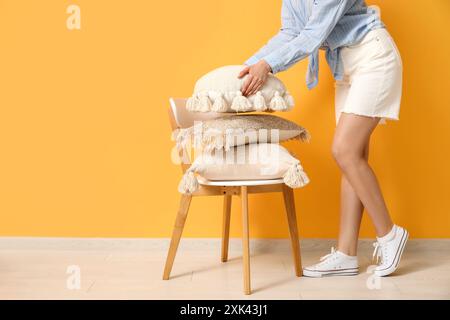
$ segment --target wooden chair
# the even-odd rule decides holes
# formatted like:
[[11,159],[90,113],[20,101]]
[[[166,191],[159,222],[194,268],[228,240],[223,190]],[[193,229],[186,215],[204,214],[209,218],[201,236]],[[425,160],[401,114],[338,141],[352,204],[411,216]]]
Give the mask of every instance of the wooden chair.
[[[226,262],[228,258],[228,251],[231,207],[232,196],[240,196],[242,208],[242,215],[243,233],[242,237],[243,251],[243,268],[244,294],[251,294],[250,275],[249,228],[248,195],[256,193],[281,192],[283,194],[290,234],[295,271],[296,276],[302,276],[301,258],[295,206],[294,199],[293,190],[285,185],[282,179],[264,180],[260,180],[214,181],[200,179],[200,187],[195,193],[181,195],[181,199],[174,227],[163,275],[163,280],[168,280],[169,278],[186,219],[191,201],[193,197],[208,196],[223,196],[223,222],[221,256],[221,261]],[[171,125],[173,130],[192,126],[195,120],[203,120],[210,119],[224,115],[215,113],[190,113],[185,109],[186,99],[177,99],[171,98],[170,103],[169,116]],[[189,164],[181,164],[183,173],[189,168]],[[182,150],[179,150],[181,159],[183,157]]]

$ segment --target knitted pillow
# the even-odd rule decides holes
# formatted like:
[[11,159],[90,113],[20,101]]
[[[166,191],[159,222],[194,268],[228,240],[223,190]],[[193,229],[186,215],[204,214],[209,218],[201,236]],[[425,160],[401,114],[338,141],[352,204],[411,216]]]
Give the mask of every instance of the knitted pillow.
[[[261,180],[278,179],[283,178],[284,183],[292,188],[297,188],[302,187],[309,183],[309,178],[303,170],[299,160],[295,158],[283,147],[277,144],[259,143],[261,144],[253,144],[231,148],[229,151],[217,150],[213,152],[205,152],[197,158],[183,176],[178,188],[179,192],[184,193],[192,193],[197,190],[203,179],[220,181],[239,180]],[[198,181],[196,173],[200,176]]]
[[294,102],[293,98],[287,91],[283,83],[273,75],[269,74],[267,81],[261,89],[255,94],[248,97],[242,96],[241,89],[248,75],[244,76],[242,79],[238,79],[238,75],[245,66],[243,65],[233,65],[222,67],[214,70],[201,77],[196,83],[193,95],[188,100],[186,106],[189,111],[206,112],[238,112],[261,111],[273,110],[276,111],[286,111],[290,109],[294,106]]
[[244,115],[229,115],[210,120],[200,121],[190,128],[180,129],[176,134],[176,138],[178,147],[185,147],[189,141],[194,141],[194,146],[206,149],[217,149],[224,148],[228,151],[231,147],[250,143],[263,142],[276,143],[283,141],[294,139],[305,141],[309,140],[309,134],[306,129],[293,122],[277,116],[265,114],[256,114]]

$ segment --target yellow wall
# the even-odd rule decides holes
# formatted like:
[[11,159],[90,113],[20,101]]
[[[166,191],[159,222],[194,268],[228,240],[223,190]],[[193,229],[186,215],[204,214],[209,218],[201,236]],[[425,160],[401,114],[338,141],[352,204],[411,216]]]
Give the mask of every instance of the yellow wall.
[[[169,96],[188,96],[197,77],[218,66],[241,63],[278,29],[281,0],[195,0],[162,1],[134,0],[122,1],[90,0],[66,1],[0,0],[0,236],[165,237],[170,234],[179,197],[176,190],[181,170],[170,162],[171,140],[166,110]],[[400,122],[378,128],[373,138],[371,161],[377,173],[394,220],[409,229],[413,237],[450,237],[450,227],[450,0],[378,0],[382,15],[402,54],[404,65],[404,95]],[[288,143],[299,154],[312,181],[307,188],[295,191],[302,236],[307,237],[336,237],[338,222],[338,171],[329,152],[334,128],[333,103],[333,82],[322,56],[319,88],[308,92],[304,85],[305,61],[280,76],[295,96],[298,105],[293,112],[281,115],[307,126],[313,137],[311,144]],[[251,232],[254,237],[287,237],[287,228],[280,195],[251,197]],[[219,237],[221,219],[221,199],[194,200],[184,235],[194,237]],[[72,2],[81,6],[81,30],[69,31],[66,27],[66,8]],[[231,236],[240,236],[239,209],[235,203]],[[373,236],[372,226],[366,217],[360,235]]]

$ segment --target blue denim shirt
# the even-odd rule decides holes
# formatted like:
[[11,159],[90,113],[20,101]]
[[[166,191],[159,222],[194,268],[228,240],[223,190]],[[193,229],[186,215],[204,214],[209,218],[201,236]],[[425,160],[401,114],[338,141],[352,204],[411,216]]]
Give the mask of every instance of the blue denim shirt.
[[336,80],[341,80],[343,76],[343,67],[340,55],[340,48],[357,43],[371,30],[384,27],[377,10],[367,6],[364,0],[283,0],[281,17],[282,25],[280,31],[263,47],[244,63],[251,65],[263,59],[269,64],[274,74],[287,69],[300,60],[309,56],[309,63],[306,81],[309,89],[314,88],[318,82],[319,61],[318,56],[319,49],[325,49],[327,61]]

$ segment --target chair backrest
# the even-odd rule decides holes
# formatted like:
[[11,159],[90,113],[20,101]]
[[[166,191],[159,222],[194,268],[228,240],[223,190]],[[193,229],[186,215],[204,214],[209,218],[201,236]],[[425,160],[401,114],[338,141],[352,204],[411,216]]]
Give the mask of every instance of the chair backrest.
[[[186,128],[190,127],[194,125],[194,121],[200,121],[205,120],[212,119],[224,116],[224,113],[219,113],[209,112],[205,113],[199,112],[189,112],[186,108],[186,98],[169,98],[170,105],[169,112],[169,118],[172,129],[172,131],[179,129]],[[182,159],[181,167],[183,174],[190,166],[190,154],[187,150],[183,149],[178,149],[178,154],[181,160]]]
[[194,125],[194,121],[199,121],[213,119],[220,117],[222,117],[227,114],[222,113],[206,112],[207,113],[197,112],[189,112],[186,108],[186,98],[170,98],[169,102],[170,102],[169,116],[170,118],[172,129],[173,130],[180,128],[186,128],[190,127]]

